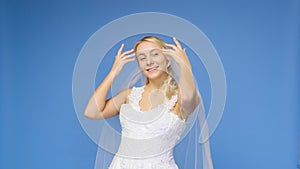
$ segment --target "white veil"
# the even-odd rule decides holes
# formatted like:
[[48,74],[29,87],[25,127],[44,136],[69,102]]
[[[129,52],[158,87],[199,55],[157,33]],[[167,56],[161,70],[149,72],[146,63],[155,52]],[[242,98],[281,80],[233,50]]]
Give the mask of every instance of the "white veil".
[[[209,131],[207,122],[206,117],[204,105],[201,98],[201,102],[190,116],[186,122],[186,127],[181,137],[178,141],[174,149],[174,158],[177,165],[179,169],[213,169],[213,165],[211,155],[209,139]],[[107,119],[101,120],[98,131],[101,131],[98,144],[98,148],[96,157],[95,161],[95,165],[94,169],[107,169],[111,163],[114,156],[117,152],[120,144],[121,138],[121,128],[119,118],[119,116],[117,116]],[[117,78],[112,86],[112,91],[119,91],[127,87],[138,86],[145,83],[145,79],[142,74],[138,69],[137,69],[132,72],[140,72],[138,73],[133,73],[128,76],[128,70],[121,71],[126,72],[125,75],[129,81],[119,80]],[[199,96],[202,98],[200,93],[198,89]],[[133,77],[132,80],[127,77]],[[176,73],[175,75],[174,75],[176,80]]]
[[[210,146],[208,135],[208,131],[204,130],[206,123],[203,102],[201,102],[194,113],[190,115],[190,116],[187,122],[189,127],[188,126],[183,134],[184,138],[175,146],[174,153],[174,157],[179,169],[213,169],[213,165],[211,157]],[[103,126],[102,130],[103,132],[100,139],[96,157],[94,169],[107,169],[109,166],[119,146],[120,142],[120,138],[107,130],[107,126]],[[111,124],[113,128],[118,128],[118,118],[115,117],[111,119]],[[115,153],[110,152],[104,149],[109,147],[114,149]]]

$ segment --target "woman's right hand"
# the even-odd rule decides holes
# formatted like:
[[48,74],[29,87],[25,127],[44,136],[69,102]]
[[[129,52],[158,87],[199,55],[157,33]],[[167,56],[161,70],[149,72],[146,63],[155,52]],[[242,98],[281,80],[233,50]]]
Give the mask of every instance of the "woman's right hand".
[[106,98],[114,79],[121,71],[126,63],[133,61],[135,56],[133,52],[135,50],[130,50],[122,53],[123,47],[124,49],[124,44],[122,44],[118,51],[117,55],[115,56],[115,60],[110,72],[97,88],[92,97],[91,97],[85,110],[85,116],[91,119],[102,119],[112,117],[118,114],[120,109],[121,104],[124,103],[128,94],[128,89],[124,90],[115,96],[108,100]]
[[123,47],[124,49],[124,44],[122,44],[118,51],[117,55],[115,56],[115,60],[113,65],[111,71],[112,72],[116,75],[115,76],[119,75],[119,74],[123,68],[123,66],[127,63],[135,60],[135,57],[134,50],[132,49],[122,53]]

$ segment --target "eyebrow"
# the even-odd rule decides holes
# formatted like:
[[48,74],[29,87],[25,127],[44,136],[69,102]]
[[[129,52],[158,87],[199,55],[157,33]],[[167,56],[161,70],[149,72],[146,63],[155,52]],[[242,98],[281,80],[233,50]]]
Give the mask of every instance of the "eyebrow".
[[[151,50],[150,51],[151,54],[153,51],[159,50],[161,50],[156,48]],[[138,53],[138,56],[146,54],[142,52],[143,53]]]
[[144,53],[140,53],[136,56],[139,57],[145,56],[145,54]]

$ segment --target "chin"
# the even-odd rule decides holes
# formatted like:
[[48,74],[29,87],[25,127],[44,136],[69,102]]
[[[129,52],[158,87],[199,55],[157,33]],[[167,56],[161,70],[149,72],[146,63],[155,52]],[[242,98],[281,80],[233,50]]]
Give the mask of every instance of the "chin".
[[160,77],[163,76],[163,71],[158,70],[154,72],[150,72],[152,73],[145,71],[144,74],[148,79],[155,79]]

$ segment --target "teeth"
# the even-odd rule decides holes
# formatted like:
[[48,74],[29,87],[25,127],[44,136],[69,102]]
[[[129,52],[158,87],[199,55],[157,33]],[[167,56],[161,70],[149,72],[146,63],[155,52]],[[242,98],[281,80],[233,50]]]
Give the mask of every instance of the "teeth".
[[157,69],[157,67],[153,67],[155,68],[151,68],[147,69],[147,71],[151,71]]

